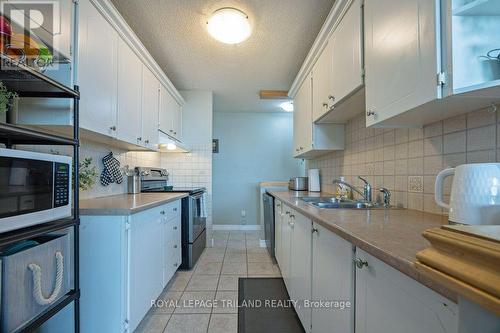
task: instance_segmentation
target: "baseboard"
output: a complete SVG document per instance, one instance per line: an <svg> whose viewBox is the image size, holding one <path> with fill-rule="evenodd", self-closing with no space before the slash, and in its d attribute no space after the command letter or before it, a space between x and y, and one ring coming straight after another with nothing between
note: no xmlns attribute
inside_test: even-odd
<svg viewBox="0 0 500 333"><path fill-rule="evenodd" d="M261 229L260 225L221 225L213 224L212 226L212 230L229 231L256 231L261 230Z"/></svg>

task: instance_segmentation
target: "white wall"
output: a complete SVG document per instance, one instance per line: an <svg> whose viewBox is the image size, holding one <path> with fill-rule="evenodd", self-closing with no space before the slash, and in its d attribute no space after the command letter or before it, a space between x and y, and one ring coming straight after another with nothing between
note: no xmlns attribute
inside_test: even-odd
<svg viewBox="0 0 500 333"><path fill-rule="evenodd" d="M243 224L252 225L259 224L259 206L258 183L262 181L286 181L292 176L303 175L303 170L301 161L292 158L293 135L293 118L291 113L222 113L214 112L214 138L219 139L220 149L218 154L213 154L213 224L221 224L238 225ZM246 217L241 216L241 210L246 210Z"/></svg>

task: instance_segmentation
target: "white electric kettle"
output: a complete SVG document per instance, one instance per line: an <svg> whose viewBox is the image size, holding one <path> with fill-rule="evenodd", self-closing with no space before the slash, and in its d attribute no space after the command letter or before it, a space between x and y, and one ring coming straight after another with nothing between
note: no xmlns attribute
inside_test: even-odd
<svg viewBox="0 0 500 333"><path fill-rule="evenodd" d="M438 205L449 210L449 221L455 223L474 225L489 225L500 224L500 163L480 163L476 164L466 164L453 168L446 169L440 172L437 176L435 186L435 200ZM446 204L443 199L443 183L445 178L454 174L452 185L450 203Z"/></svg>

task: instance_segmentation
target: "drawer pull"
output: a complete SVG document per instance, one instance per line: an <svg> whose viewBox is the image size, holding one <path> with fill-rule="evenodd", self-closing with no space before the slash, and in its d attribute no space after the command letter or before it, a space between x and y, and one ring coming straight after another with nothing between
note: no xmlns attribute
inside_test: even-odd
<svg viewBox="0 0 500 333"><path fill-rule="evenodd" d="M367 268L368 266L368 262L362 259L358 258L357 258L353 260L355 264L358 269L361 269L366 266Z"/></svg>
<svg viewBox="0 0 500 333"><path fill-rule="evenodd" d="M178 229L176 225L175 227L174 225L173 230L177 230Z"/></svg>
<svg viewBox="0 0 500 333"><path fill-rule="evenodd" d="M63 254L59 251L55 253L56 259L56 280L53 292L48 298L45 298L42 293L41 286L41 279L42 271L40 266L36 264L32 263L27 266L32 271L33 277L33 296L39 305L48 305L54 302L58 297L62 287L63 282L64 262Z"/></svg>
<svg viewBox="0 0 500 333"><path fill-rule="evenodd" d="M178 208L174 208L173 211L176 212L178 211Z"/></svg>
<svg viewBox="0 0 500 333"><path fill-rule="evenodd" d="M174 248L178 248L178 246L176 245L174 245Z"/></svg>

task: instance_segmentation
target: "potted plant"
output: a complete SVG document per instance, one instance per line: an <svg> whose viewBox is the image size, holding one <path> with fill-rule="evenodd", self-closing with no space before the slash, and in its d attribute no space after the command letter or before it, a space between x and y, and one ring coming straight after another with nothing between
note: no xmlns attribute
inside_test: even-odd
<svg viewBox="0 0 500 333"><path fill-rule="evenodd" d="M92 157L88 157L83 159L83 160L79 165L79 191L85 191L91 189L95 183L98 175L96 169L96 167L92 165Z"/></svg>
<svg viewBox="0 0 500 333"><path fill-rule="evenodd" d="M0 81L0 121L5 123L7 118L7 112L12 110L13 106L14 108L17 103L17 99L18 97L17 93L9 91L2 81Z"/></svg>

